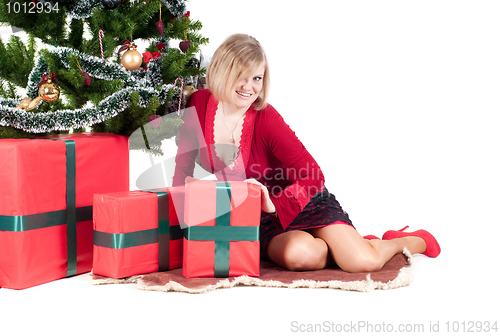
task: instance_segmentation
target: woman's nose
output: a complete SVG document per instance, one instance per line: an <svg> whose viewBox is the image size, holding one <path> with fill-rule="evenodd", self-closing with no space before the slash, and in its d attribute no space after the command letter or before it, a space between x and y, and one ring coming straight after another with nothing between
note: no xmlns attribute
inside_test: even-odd
<svg viewBox="0 0 500 336"><path fill-rule="evenodd" d="M247 79L248 80L244 80L241 82L241 86L243 89L247 89L251 88L251 81Z"/></svg>

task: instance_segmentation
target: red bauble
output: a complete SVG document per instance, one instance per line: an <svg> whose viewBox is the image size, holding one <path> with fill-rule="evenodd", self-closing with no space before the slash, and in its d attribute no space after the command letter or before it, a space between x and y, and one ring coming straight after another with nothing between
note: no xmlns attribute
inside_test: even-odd
<svg viewBox="0 0 500 336"><path fill-rule="evenodd" d="M148 117L148 121L150 125L154 128L158 128L161 124L162 123L162 119L161 116L157 115L151 115L149 116Z"/></svg>
<svg viewBox="0 0 500 336"><path fill-rule="evenodd" d="M164 31L164 25L162 21L163 20L159 20L156 24L157 31L158 31L160 35L163 35Z"/></svg>
<svg viewBox="0 0 500 336"><path fill-rule="evenodd" d="M86 86L90 86L91 84L91 79L89 75L88 74L88 73L81 71L82 74L85 78L85 84Z"/></svg>
<svg viewBox="0 0 500 336"><path fill-rule="evenodd" d="M181 42L180 41L179 47L181 51L185 53L191 46L192 42L185 40Z"/></svg>

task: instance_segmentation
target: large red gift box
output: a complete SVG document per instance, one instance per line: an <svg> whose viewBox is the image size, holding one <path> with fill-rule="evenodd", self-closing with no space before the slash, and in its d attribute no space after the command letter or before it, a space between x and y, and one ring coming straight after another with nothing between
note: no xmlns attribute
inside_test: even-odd
<svg viewBox="0 0 500 336"><path fill-rule="evenodd" d="M184 247L183 273L186 278L201 277L229 277L245 275L259 277L260 255L259 230L261 210L261 188L253 183L241 182L209 181L196 181L186 185L185 212Z"/></svg>
<svg viewBox="0 0 500 336"><path fill-rule="evenodd" d="M128 137L101 133L78 133L61 135L40 139L0 139L0 287L15 289L23 289L65 277L90 271L92 266L93 231L92 224L92 203L94 194L125 190L129 189Z"/></svg>
<svg viewBox="0 0 500 336"><path fill-rule="evenodd" d="M184 195L184 187L177 187L140 191L132 191L94 195L94 251L93 274L116 278L121 278L129 276L173 269L182 267L182 247L183 241L182 231L179 225L179 217L182 218Z"/></svg>

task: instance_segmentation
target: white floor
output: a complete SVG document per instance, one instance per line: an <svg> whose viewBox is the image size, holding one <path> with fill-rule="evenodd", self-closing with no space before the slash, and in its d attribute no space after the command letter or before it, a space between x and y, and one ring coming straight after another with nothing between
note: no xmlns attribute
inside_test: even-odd
<svg viewBox="0 0 500 336"><path fill-rule="evenodd" d="M92 286L84 275L57 281L22 291L0 289L2 330L15 331L15 335L80 335L97 334L130 335L142 334L175 335L181 334L192 335L216 331L222 335L293 335L310 329L327 334L331 333L331 328L343 328L345 334L349 333L372 334L376 331L398 331L400 327L407 331L397 334L431 333L439 322L439 331L444 332L457 326L456 322L465 322L467 330L470 322L498 321L498 311L494 308L498 299L498 281L490 264L484 262L473 265L450 252L450 244L444 244L445 251L438 259L432 260L422 256L414 256L415 281L408 287L393 290L364 293L322 289L284 289L245 287L219 290L198 295L141 291L133 285L114 285ZM460 275L456 271L466 268Z"/></svg>
<svg viewBox="0 0 500 336"><path fill-rule="evenodd" d="M394 290L363 293L318 289L235 288L198 295L139 291L134 285L91 286L84 274L21 291L0 289L0 331L2 335L39 335L96 334L131 335L152 333L156 335L201 334L214 330L223 335L291 335L315 331L329 334L342 327L343 333L375 334L393 330L392 334L428 334L432 332L465 334L498 321L499 284L496 252L499 230L500 180L498 114L500 110L500 26L498 1L437 0L412 2L390 1L254 1L241 7L241 3L227 0L189 0L190 17L203 23L202 34L212 41L203 50L208 57L229 34L243 32L259 38L267 51L272 77L271 101L319 163L326 177L328 187L350 215L360 233L382 235L384 231L410 225L411 230L423 228L432 232L441 244L443 252L437 259L414 256L415 281L408 287ZM148 158L139 159L134 156L131 166L131 188L135 190L135 179L150 163ZM6 28L1 31L2 38L11 33ZM400 326L408 332L397 332Z"/></svg>

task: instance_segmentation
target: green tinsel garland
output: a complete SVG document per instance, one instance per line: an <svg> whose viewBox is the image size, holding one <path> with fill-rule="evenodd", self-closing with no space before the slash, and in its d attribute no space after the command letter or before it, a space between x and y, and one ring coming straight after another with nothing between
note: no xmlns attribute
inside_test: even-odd
<svg viewBox="0 0 500 336"><path fill-rule="evenodd" d="M77 50L63 47L59 47L47 52L56 54L66 68L70 68L70 56L77 56L91 77L106 80L113 80L117 79L124 82L125 87L104 99L95 107L89 107L72 110L60 110L52 112L40 112L36 113L14 108L19 104L19 100L9 99L0 99L0 126L8 126L32 133L45 133L55 131L66 131L73 129L88 127L113 117L131 106L130 94L137 91L140 97L138 106L145 107L154 96L158 97L160 106L167 102L169 90L181 90L172 84L165 84L156 89L152 87L156 81L150 81L151 74L157 72L161 60L150 62L147 71L142 73L138 70L132 72L125 70L117 64L113 63L103 64L100 58L84 54ZM38 96L38 84L41 80L44 73L48 71L47 62L39 56L35 62L35 66L29 77L27 88L27 95L32 98Z"/></svg>
<svg viewBox="0 0 500 336"><path fill-rule="evenodd" d="M146 107L149 100L154 96L158 96L161 105L165 102L168 95L169 90L178 88L172 84L165 84L158 90L150 88L134 87L126 88L116 92L100 102L98 106L94 108L85 108L73 110L61 110L53 112L37 113L29 112L11 106L16 105L20 102L12 99L5 99L1 101L0 112L0 126L10 126L31 133L45 133L55 131L65 131L76 128L88 127L115 116L131 105L130 98L130 94L135 91L139 93L140 98L139 107Z"/></svg>

